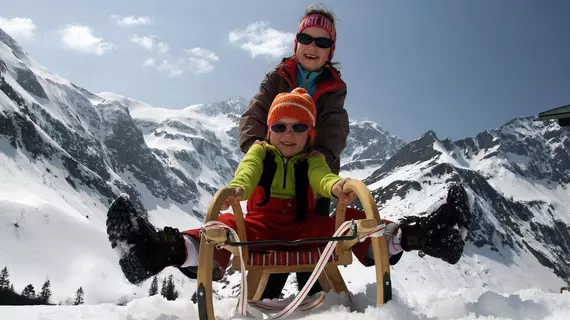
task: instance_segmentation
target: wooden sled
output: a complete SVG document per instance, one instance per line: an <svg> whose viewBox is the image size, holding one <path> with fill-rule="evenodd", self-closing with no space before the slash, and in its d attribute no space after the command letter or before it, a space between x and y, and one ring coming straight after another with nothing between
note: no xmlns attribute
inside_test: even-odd
<svg viewBox="0 0 570 320"><path fill-rule="evenodd" d="M276 250L269 253L242 246L242 256L239 255L238 246L227 245L223 247L233 254L232 268L239 271L242 258L247 272L247 300L259 300L265 288L269 275L275 273L310 272L315 269L316 264L315 254L320 253L319 248L308 250L294 251L288 250L284 251ZM382 223L375 201L365 184L358 180L350 180L345 183L344 189L354 191L357 195L362 205L367 218L356 222L356 236L352 228L337 244L334 252L317 279L325 292L349 292L338 268L339 265L348 265L352 263L352 256L351 247L358 243L359 237L369 233ZM212 296L213 252L215 247L229 242L227 229L208 229L201 233L197 285L197 300L200 320L211 320L215 319ZM384 237L371 237L376 270L377 296L377 305L382 305L392 299L392 288L388 252ZM207 212L204 223L217 220L222 205L225 199L233 197L233 189L222 188L214 195ZM232 209L236 217L237 231L241 244L247 242L245 228L244 217L240 206L232 202ZM336 212L336 229L345 221L346 205L338 204ZM285 260L285 264L277 262ZM317 239L302 239L308 241Z"/></svg>
<svg viewBox="0 0 570 320"><path fill-rule="evenodd" d="M561 295L564 291L568 291L570 294L570 284L566 287L562 287L561 286L560 291Z"/></svg>

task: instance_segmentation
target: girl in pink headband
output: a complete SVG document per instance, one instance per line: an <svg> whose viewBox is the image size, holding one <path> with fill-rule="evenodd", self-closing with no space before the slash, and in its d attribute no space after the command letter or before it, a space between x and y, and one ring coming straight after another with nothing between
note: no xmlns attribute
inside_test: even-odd
<svg viewBox="0 0 570 320"><path fill-rule="evenodd" d="M341 75L332 62L335 53L337 34L334 14L329 10L314 6L310 6L305 12L298 26L294 42L294 55L285 58L271 71L267 73L261 84L259 91L252 99L246 112L242 115L239 126L239 143L241 150L245 153L256 140L263 140L267 133L267 129L265 125L268 109L277 94L290 91L295 88L300 87L304 88L314 100L319 111L316 123L317 134L314 149L325 156L328 164L337 175L340 169L340 155L345 147L349 129L348 114L344 107L347 91L347 84L341 79ZM323 203L323 208L328 211L328 205Z"/></svg>

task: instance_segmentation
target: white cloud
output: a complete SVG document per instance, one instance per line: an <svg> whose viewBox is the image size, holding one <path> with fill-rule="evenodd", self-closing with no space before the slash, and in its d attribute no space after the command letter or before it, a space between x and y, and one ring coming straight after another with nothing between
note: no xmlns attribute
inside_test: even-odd
<svg viewBox="0 0 570 320"><path fill-rule="evenodd" d="M101 56L115 47L111 44L102 40L104 39L94 36L91 27L80 25L67 25L61 32L61 40L63 44L69 48L80 52L93 54Z"/></svg>
<svg viewBox="0 0 570 320"><path fill-rule="evenodd" d="M155 60L152 58L150 58L148 59L143 62L143 66L155 66L156 64Z"/></svg>
<svg viewBox="0 0 570 320"><path fill-rule="evenodd" d="M160 42L156 40L156 36L152 35L146 36L138 36L138 34L135 34L129 38L130 41L141 46L146 49L150 51L152 51L156 50L158 53L163 54L167 53L169 51L169 47L166 43Z"/></svg>
<svg viewBox="0 0 570 320"><path fill-rule="evenodd" d="M167 53L169 50L169 46L166 44L162 42L159 42L156 46L157 51L161 54Z"/></svg>
<svg viewBox="0 0 570 320"><path fill-rule="evenodd" d="M249 24L245 29L238 30L234 30L229 33L229 42L245 50L250 53L252 58L259 56L268 56L274 58L279 58L284 56L293 49L294 34L289 32L283 32L269 27L269 23L265 21L260 21Z"/></svg>
<svg viewBox="0 0 570 320"><path fill-rule="evenodd" d="M135 34L129 38L130 41L139 45L148 50L152 50L154 46L154 40L152 37L146 36L139 37L139 36Z"/></svg>
<svg viewBox="0 0 570 320"><path fill-rule="evenodd" d="M30 40L34 40L35 36L34 32L36 27L32 20L28 18L21 18L17 17L9 19L0 17L0 28L2 29L17 41Z"/></svg>
<svg viewBox="0 0 570 320"><path fill-rule="evenodd" d="M115 15L111 15L111 18L115 21L117 25L124 26L148 25L151 23L151 19L147 16L136 17L131 15L132 16L119 17L121 16Z"/></svg>
<svg viewBox="0 0 570 320"><path fill-rule="evenodd" d="M154 68L160 72L164 73L171 77L176 77L182 75L185 71L183 67L183 61L174 61L170 59L162 59L158 62L153 58L149 58L143 62L143 66L150 67Z"/></svg>
<svg viewBox="0 0 570 320"><path fill-rule="evenodd" d="M189 55L190 66L196 74L206 73L211 72L214 68L214 62L218 61L219 57L212 52L206 49L196 47L194 48L185 50Z"/></svg>
<svg viewBox="0 0 570 320"><path fill-rule="evenodd" d="M149 58L142 63L143 66L153 68L162 73L164 73L171 77L176 77L181 75L188 71L190 71L196 74L202 74L210 72L214 69L214 63L219 60L218 56L209 50L202 48L197 47L185 50L189 57L183 59L177 58L173 58L167 55L159 59Z"/></svg>

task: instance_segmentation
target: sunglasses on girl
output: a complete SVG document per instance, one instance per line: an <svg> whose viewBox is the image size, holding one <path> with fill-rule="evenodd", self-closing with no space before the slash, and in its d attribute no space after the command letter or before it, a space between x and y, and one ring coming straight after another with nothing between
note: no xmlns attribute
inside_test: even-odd
<svg viewBox="0 0 570 320"><path fill-rule="evenodd" d="M276 123L270 126L270 130L275 133L283 133L288 131L291 130L296 133L301 133L305 132L309 129L309 125L302 123L287 124L281 123Z"/></svg>
<svg viewBox="0 0 570 320"><path fill-rule="evenodd" d="M330 39L322 37L319 37L315 38L307 34L303 33L298 33L296 36L297 41L302 44L307 45L311 44L314 41L317 47L325 49L330 48L334 45L334 41Z"/></svg>

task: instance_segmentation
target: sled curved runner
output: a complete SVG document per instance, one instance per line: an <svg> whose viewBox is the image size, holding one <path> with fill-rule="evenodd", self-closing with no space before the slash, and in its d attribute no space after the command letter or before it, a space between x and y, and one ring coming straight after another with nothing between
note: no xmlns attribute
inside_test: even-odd
<svg viewBox="0 0 570 320"><path fill-rule="evenodd" d="M234 255L232 269L239 271L242 258L247 271L248 300L259 300L264 290L270 275L274 273L309 272L313 270L318 259L312 258L319 249L291 250L275 250L269 253L274 256L267 256L267 251L260 252L242 245L242 255L240 256L237 246L223 246ZM369 233L382 223L375 201L365 184L358 180L350 179L345 184L343 189L353 191L357 194L367 218L356 222L357 235L354 235L354 229L348 232L346 239L338 241L334 253L327 263L318 280L324 291L345 292L349 291L337 265L348 265L352 263L352 256L351 247L358 243L359 238ZM212 283L213 251L216 246L228 243L227 231L220 229L211 229L201 233L199 256L197 292L197 299L200 319L215 319L212 296ZM392 293L388 251L384 237L371 237L376 271L377 295L377 305L382 305L391 299ZM227 198L233 198L233 189L222 188L216 192L209 206L204 223L217 220L222 205ZM243 212L240 206L232 202L232 208L236 219L237 231L241 243L247 242ZM336 229L345 221L346 205L338 203L336 214ZM285 258L286 264L272 263L278 260L275 255ZM303 260L297 257L308 257Z"/></svg>

